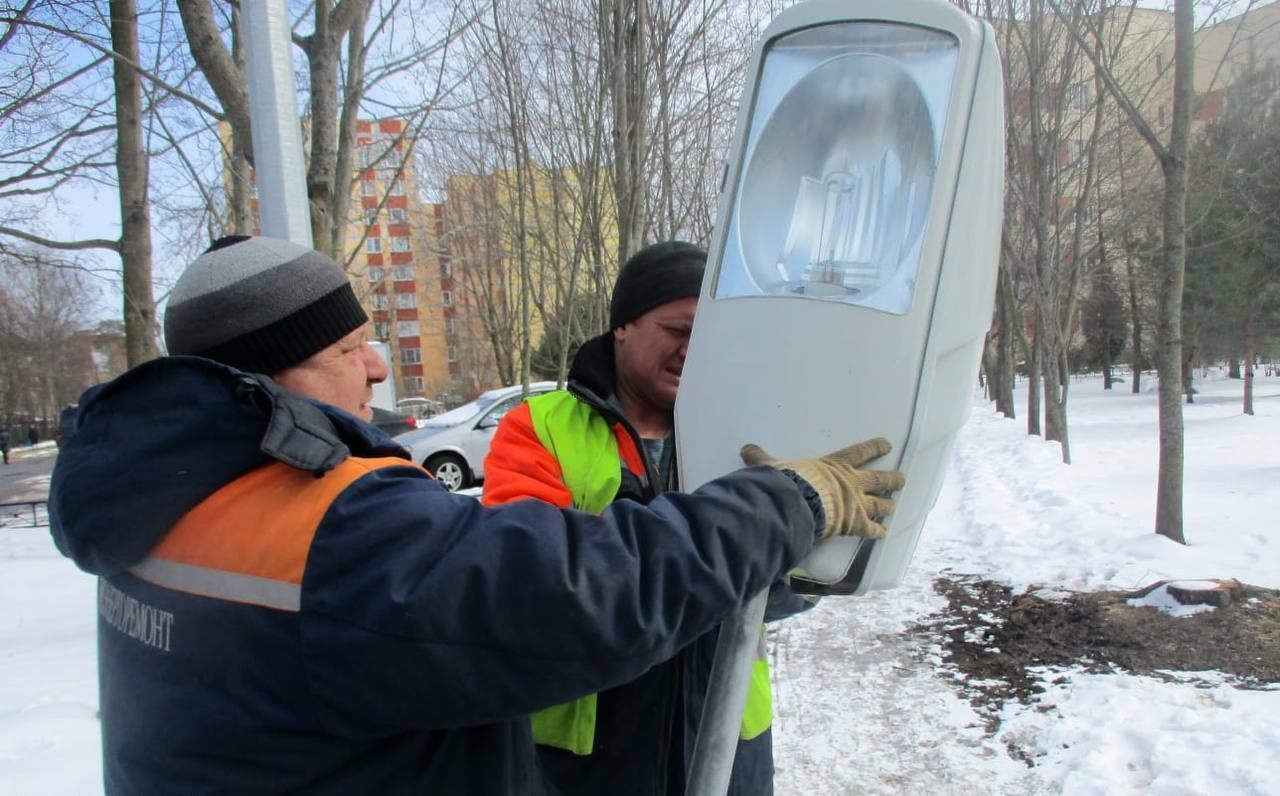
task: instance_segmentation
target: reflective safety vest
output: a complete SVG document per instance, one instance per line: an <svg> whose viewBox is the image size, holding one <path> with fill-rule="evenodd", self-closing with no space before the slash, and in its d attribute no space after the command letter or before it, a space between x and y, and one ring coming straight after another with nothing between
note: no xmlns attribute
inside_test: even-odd
<svg viewBox="0 0 1280 796"><path fill-rule="evenodd" d="M568 391L556 391L533 397L527 401L534 429L540 442L560 464L563 482L572 495L574 508L597 514L615 500L621 484L621 466L627 466L620 456L616 432L597 411ZM534 742L570 751L579 755L589 755L593 750L598 696L591 694L567 703L546 708L531 715ZM762 627L760 647L753 668L740 733L743 740L755 738L769 728L772 720L772 701L769 672Z"/></svg>

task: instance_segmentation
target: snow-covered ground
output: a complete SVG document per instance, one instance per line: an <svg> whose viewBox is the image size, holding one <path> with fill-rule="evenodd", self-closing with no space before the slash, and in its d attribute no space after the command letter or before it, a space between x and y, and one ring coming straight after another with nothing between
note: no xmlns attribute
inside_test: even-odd
<svg viewBox="0 0 1280 796"><path fill-rule="evenodd" d="M1135 589L1157 580L1230 577L1259 586L1280 588L1280 378L1256 379L1254 417L1241 414L1241 383L1212 372L1197 384L1196 403L1186 407L1185 548L1153 534L1157 451L1155 379L1134 396L1127 382L1105 392L1098 377L1072 381L1068 412L1073 466L1062 465L1059 446L1025 435L1025 419L1005 420L985 401L976 401L939 499L902 588L863 597L824 600L815 610L787 621L775 631L777 789L780 796L824 794L1132 794L1280 794L1280 691L1246 691L1133 676L1046 672L1047 692L1035 707L1006 704L998 732L987 735L982 718L934 670L942 651L901 631L946 603L930 586L938 573L977 574L1016 588ZM1010 745L1032 753L1034 768L1009 755ZM1018 410L1025 410L1025 393L1018 394Z"/></svg>
<svg viewBox="0 0 1280 796"><path fill-rule="evenodd" d="M1005 420L978 399L905 584L896 590L858 598L827 599L813 611L780 624L775 632L777 790L780 796L856 794L1280 794L1280 690L1263 691L1072 671L1046 673L1047 690L1037 706L1006 705L999 730L989 735L982 719L937 671L942 652L901 631L944 605L930 585L939 572L982 575L1021 588L1030 585L1076 589L1135 588L1162 578L1232 577L1259 586L1280 588L1280 378L1257 379L1254 418L1240 414L1240 382L1213 376L1198 383L1197 403L1186 408L1186 548L1152 534L1156 457L1155 394L1149 390L1134 396L1125 383L1106 393L1097 379L1073 381L1069 407L1074 465L1062 466L1057 446L1024 435L1025 422ZM94 582L56 554L45 529L0 529L0 794L90 794L101 790L96 703ZM1008 753L1012 746L1031 754L1034 767Z"/></svg>

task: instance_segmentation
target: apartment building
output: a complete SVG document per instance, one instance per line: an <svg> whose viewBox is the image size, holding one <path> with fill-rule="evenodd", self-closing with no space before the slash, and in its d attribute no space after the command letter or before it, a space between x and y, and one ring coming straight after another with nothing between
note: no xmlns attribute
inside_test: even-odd
<svg viewBox="0 0 1280 796"><path fill-rule="evenodd" d="M352 212L347 232L348 268L353 283L373 322L373 337L388 344L399 397L423 397L456 401L458 368L451 368L447 329L453 312L448 257L441 254L440 238L443 234L442 207L422 200L410 151L410 132L402 119L358 121L354 153L358 170L352 188Z"/></svg>
<svg viewBox="0 0 1280 796"><path fill-rule="evenodd" d="M1273 104L1280 95L1280 3L1272 2L1252 8L1248 12L1203 28L1196 33L1195 85L1197 97L1196 120L1203 123L1219 117L1234 103L1254 103L1260 99Z"/></svg>
<svg viewBox="0 0 1280 796"><path fill-rule="evenodd" d="M347 270L356 293L372 320L372 337L387 344L398 398L424 397L453 404L470 397L477 391L466 376L454 331L460 313L456 301L459 291L443 241L445 231L444 204L425 202L418 187L415 164L411 156L413 132L402 119L359 120L352 154L355 162L344 251L338 257ZM230 172L224 167L225 189L230 192ZM220 132L226 142L229 133L224 124ZM256 190L251 204L257 213Z"/></svg>
<svg viewBox="0 0 1280 796"><path fill-rule="evenodd" d="M548 320L563 316L570 306L582 306L584 302L601 308L600 326L617 265L608 259L617 249L616 223L611 204L597 209L586 197L594 194L580 173L572 169L550 170L535 167L520 175L508 171L451 175L446 182L445 221L445 248L458 271L455 330L456 353L476 389L516 382L522 370L526 342L531 352L541 344ZM583 329L590 335L599 329Z"/></svg>

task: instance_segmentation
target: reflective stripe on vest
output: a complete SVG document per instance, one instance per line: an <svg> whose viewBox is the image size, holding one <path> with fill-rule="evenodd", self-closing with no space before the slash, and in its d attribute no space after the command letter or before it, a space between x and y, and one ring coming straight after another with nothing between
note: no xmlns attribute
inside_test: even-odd
<svg viewBox="0 0 1280 796"><path fill-rule="evenodd" d="M614 429L595 410L567 391L557 391L533 397L527 401L534 430L540 442L560 464L564 483L573 497L573 508L597 514L614 501L621 483L619 445ZM532 715L533 736L536 743L570 751L579 755L589 755L593 749L597 707L597 696L591 693L572 702L547 708ZM759 652L753 667L740 734L746 740L755 738L769 728L772 718L772 703L768 662L764 652L763 626Z"/></svg>

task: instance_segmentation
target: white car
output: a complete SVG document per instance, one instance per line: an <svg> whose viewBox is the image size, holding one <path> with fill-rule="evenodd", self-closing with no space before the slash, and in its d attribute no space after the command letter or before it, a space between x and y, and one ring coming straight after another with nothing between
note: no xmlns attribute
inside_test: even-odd
<svg viewBox="0 0 1280 796"><path fill-rule="evenodd" d="M471 402L439 415L420 421L417 429L397 435L394 439L410 451L413 461L421 464L451 492L472 486L484 479L483 463L498 423L507 412L519 405L522 399L522 387L517 385L486 391ZM556 390L556 381L530 383L529 395Z"/></svg>

